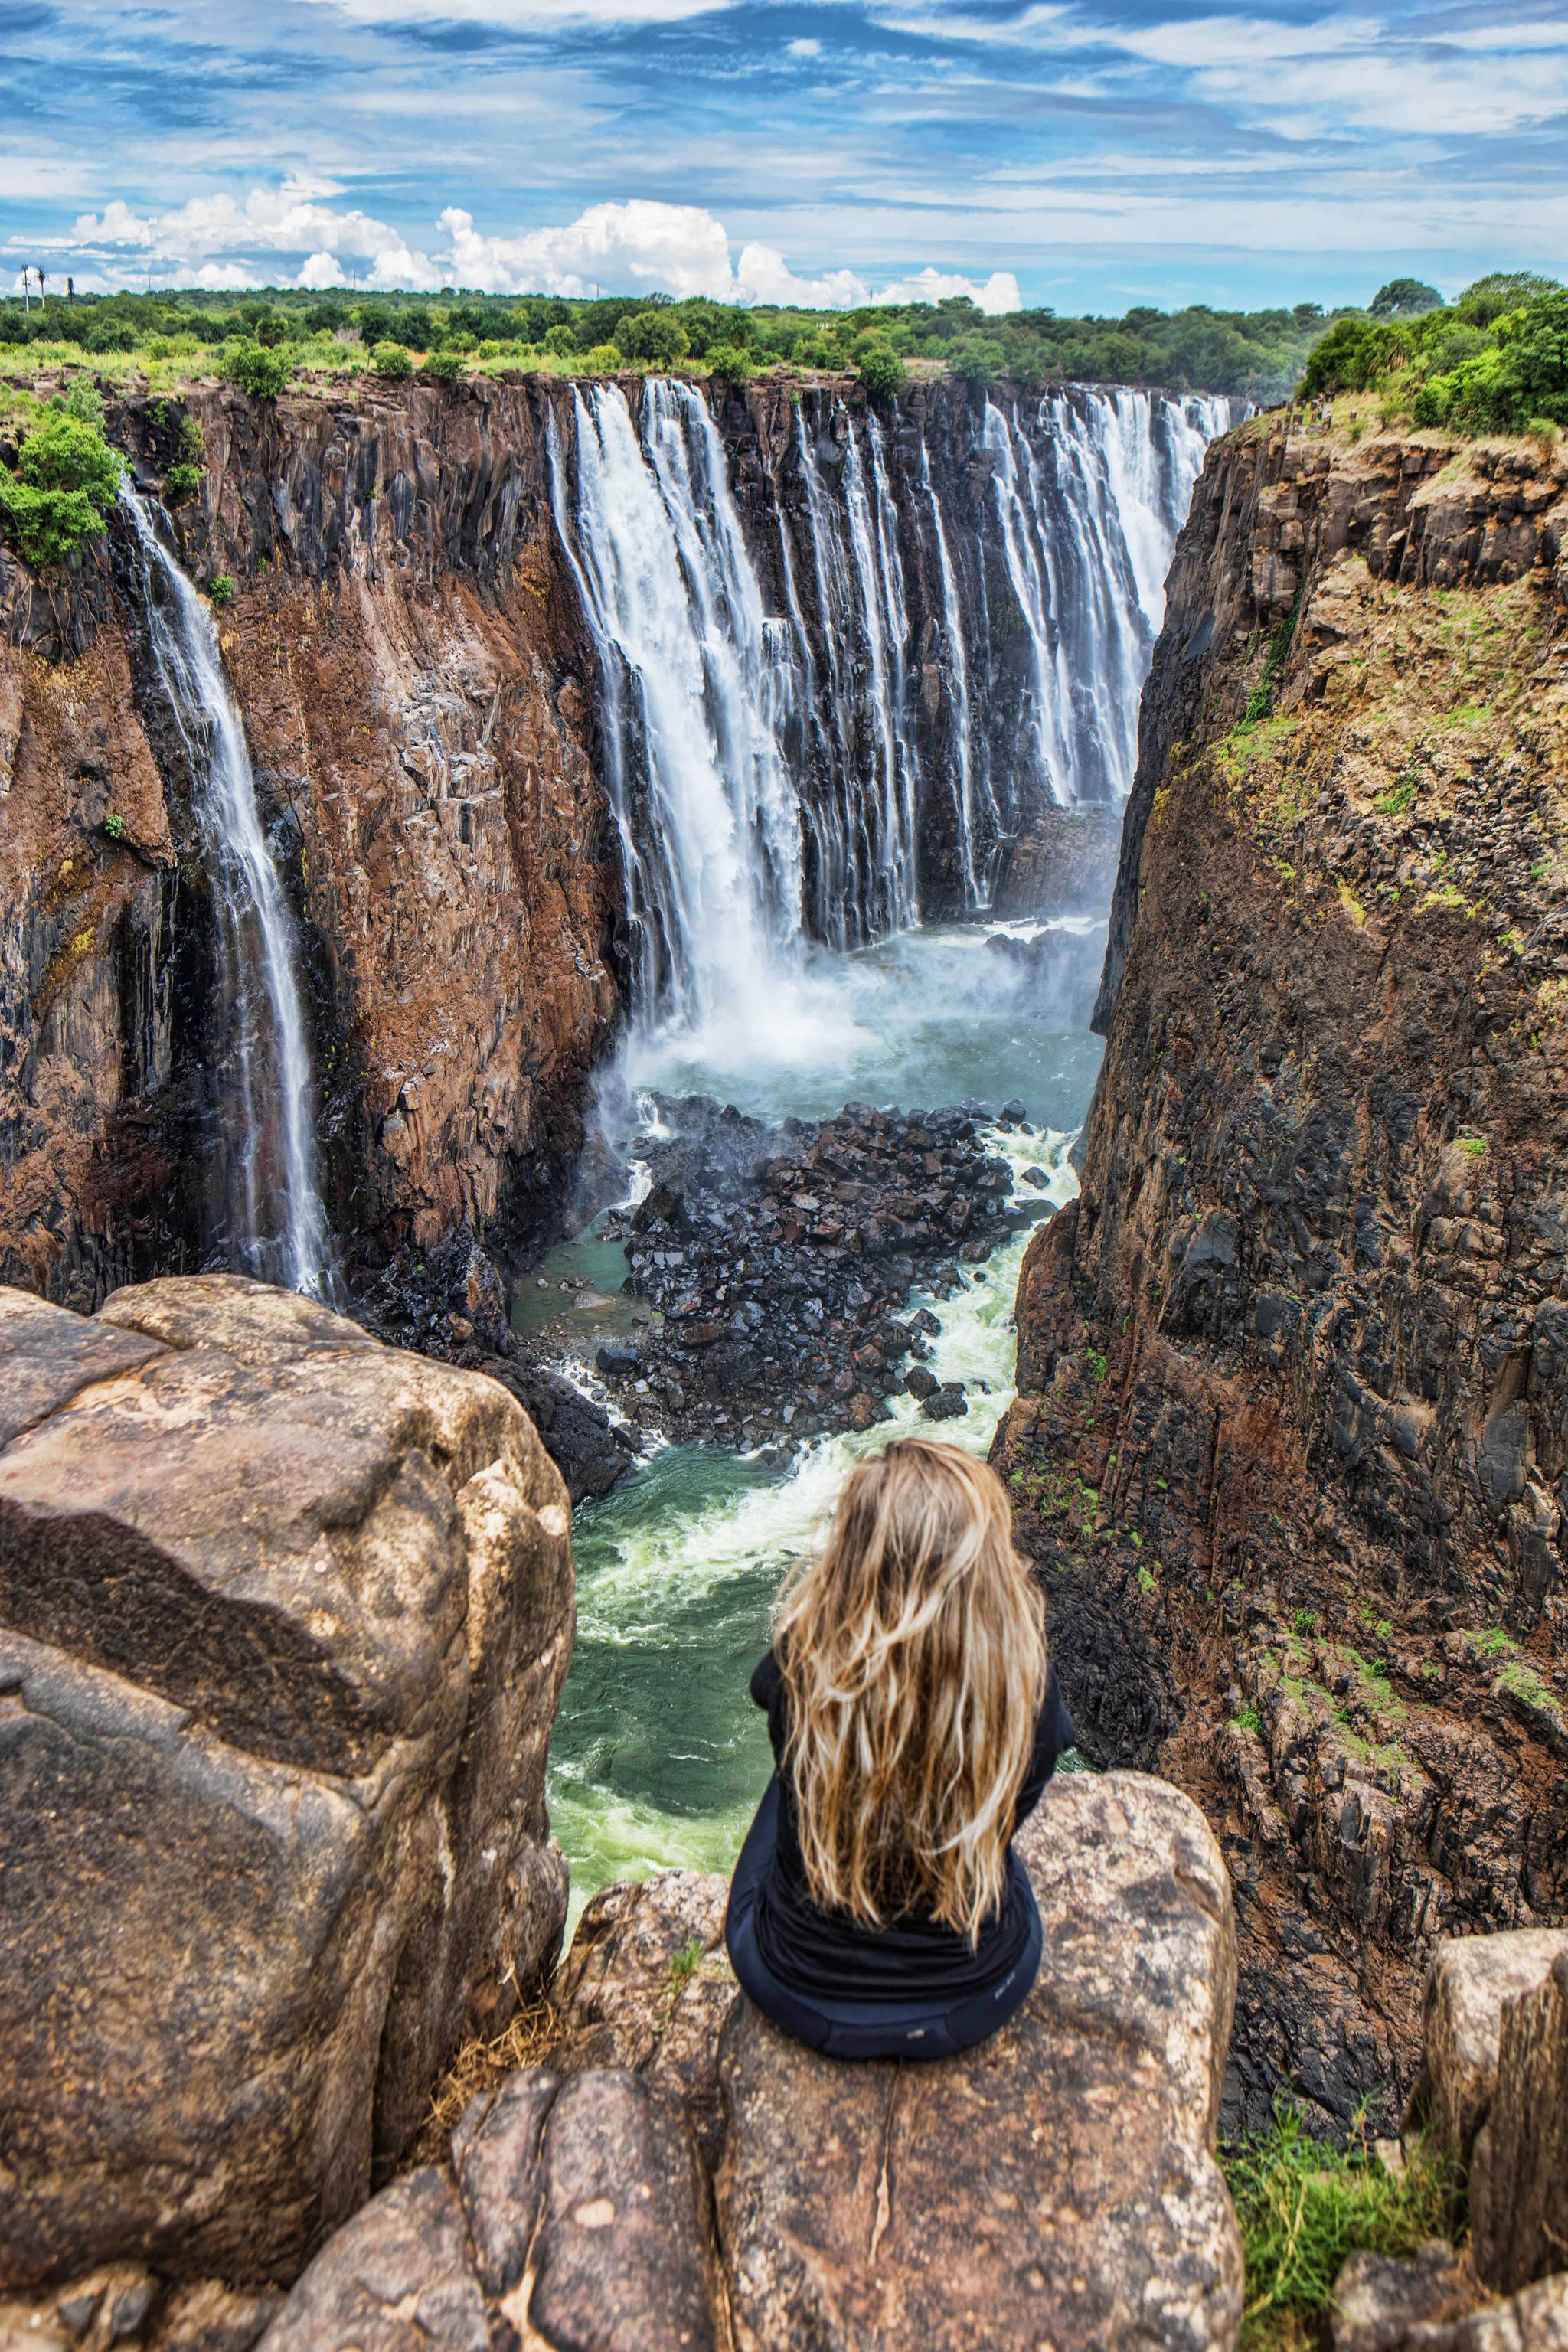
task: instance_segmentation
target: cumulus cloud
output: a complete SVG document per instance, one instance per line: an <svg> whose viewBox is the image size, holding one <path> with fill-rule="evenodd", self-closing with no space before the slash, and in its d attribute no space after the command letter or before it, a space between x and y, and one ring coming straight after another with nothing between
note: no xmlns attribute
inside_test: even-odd
<svg viewBox="0 0 1568 2352"><path fill-rule="evenodd" d="M594 292L668 291L678 296L705 295L720 299L730 299L732 285L728 238L717 218L702 208L637 199L595 205L564 227L535 229L512 237L486 236L477 232L471 214L453 206L442 213L439 225L450 241L450 281L492 292L542 291L573 298Z"/></svg>
<svg viewBox="0 0 1568 2352"><path fill-rule="evenodd" d="M870 299L866 281L846 267L817 277L796 277L778 250L754 241L743 247L735 275L733 299L746 302L817 309L850 308L865 304Z"/></svg>
<svg viewBox="0 0 1568 2352"><path fill-rule="evenodd" d="M945 299L968 297L987 315L1005 315L1022 309L1021 293L1014 272L995 271L983 283L959 274L942 273L931 266L884 289L872 299L880 305L919 302L935 304Z"/></svg>
<svg viewBox="0 0 1568 2352"><path fill-rule="evenodd" d="M300 269L296 280L298 287L310 290L319 290L337 287L344 282L342 268L336 257L330 251L321 250L309 255Z"/></svg>

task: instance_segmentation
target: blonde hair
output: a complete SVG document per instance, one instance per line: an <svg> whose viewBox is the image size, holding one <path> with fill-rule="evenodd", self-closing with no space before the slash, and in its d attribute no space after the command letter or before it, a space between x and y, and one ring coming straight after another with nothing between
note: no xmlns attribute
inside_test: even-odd
<svg viewBox="0 0 1568 2352"><path fill-rule="evenodd" d="M795 1800L804 1866L813 1901L879 1925L885 1906L919 1906L973 1941L1002 1905L1016 1799L1028 1768L1048 1667L1043 1597L1014 1548L1008 1496L990 1467L952 1445L910 1437L858 1464L845 1482L825 1549L785 1589L779 1647L788 1702L787 1765Z"/></svg>

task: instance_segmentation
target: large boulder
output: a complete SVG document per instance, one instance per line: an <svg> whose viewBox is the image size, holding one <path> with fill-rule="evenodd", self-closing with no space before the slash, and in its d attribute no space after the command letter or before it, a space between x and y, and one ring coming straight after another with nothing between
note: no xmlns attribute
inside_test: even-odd
<svg viewBox="0 0 1568 2352"><path fill-rule="evenodd" d="M930 2064L834 2063L791 2042L745 2003L734 2009L721 2059L727 2134L715 2190L740 2352L1029 2352L1047 2342L1060 2352L1131 2347L1218 2352L1237 2342L1243 2300L1240 2236L1213 2152L1237 1976L1228 1876L1212 1833L1195 1806L1170 1784L1133 1773L1060 1778L1020 1838L1045 1921L1045 1953L1034 1992L1010 2025L974 2051Z"/></svg>
<svg viewBox="0 0 1568 2352"><path fill-rule="evenodd" d="M177 2276L289 2277L403 2149L466 2020L494 2025L553 1958L564 1912L564 1865L548 1833L545 1751L572 1643L573 1601L567 1496L525 1415L495 1382L384 1347L315 1303L236 1277L205 1276L121 1291L90 1320L0 1289L0 2284L16 2287L129 2255Z"/></svg>
<svg viewBox="0 0 1568 2352"><path fill-rule="evenodd" d="M936 2063L853 2063L820 2058L773 2031L743 1999L721 1953L724 1881L680 1872L608 1890L588 1908L556 1990L559 2029L546 2067L521 2071L475 2103L453 2140L450 2161L383 2194L323 2250L271 2327L266 2352L398 2352L430 2340L437 2298L454 2314L450 2344L516 2343L580 2352L647 2352L732 2341L739 2352L1228 2352L1242 2310L1239 2233L1212 2150L1236 1972L1229 1888L1217 1848L1197 1809L1167 1784L1128 1773L1057 1782L1022 1840L1047 1926L1041 1976L1020 2017L978 2051ZM703 2147L720 2149L710 2219Z"/></svg>

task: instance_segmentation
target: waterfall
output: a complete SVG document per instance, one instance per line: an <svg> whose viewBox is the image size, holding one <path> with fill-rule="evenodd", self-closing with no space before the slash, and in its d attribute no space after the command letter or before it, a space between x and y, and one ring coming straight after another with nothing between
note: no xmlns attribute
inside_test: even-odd
<svg viewBox="0 0 1568 2352"><path fill-rule="evenodd" d="M1030 642L1033 702L1028 717L1037 772L1059 803L1121 801L1130 792L1135 764L1138 700L1163 614L1164 580L1209 438L1232 422L1232 403L1199 397L1182 399L1130 389L1074 388L1044 396L1027 430L1019 416L986 402L983 439L993 458L992 486L1007 572Z"/></svg>
<svg viewBox="0 0 1568 2352"><path fill-rule="evenodd" d="M611 792L626 879L637 1007L642 1014L697 1023L721 1006L759 1003L778 963L791 955L801 934L800 814L778 734L777 649L730 492L723 448L705 401L687 383L650 378L641 397L640 435L619 385L602 383L574 390L574 501L567 499L567 467L551 412L551 467L556 518L595 640L605 694Z"/></svg>
<svg viewBox="0 0 1568 2352"><path fill-rule="evenodd" d="M788 435L757 434L762 463L733 488L720 429L699 387L650 377L633 407L617 383L575 385L568 421L552 406L547 425L553 513L597 656L608 791L620 836L636 1017L645 1025L699 1026L719 1012L765 1021L807 940L849 948L921 921L923 874L950 908L982 911L1009 836L1026 822L1042 787L1059 803L1120 802L1132 782L1138 702L1163 605L1164 576L1209 437L1230 421L1230 404L1071 386L1019 409L953 399L940 478L926 438L832 394L800 396ZM961 523L943 507L977 483ZM946 803L938 827L924 823L938 793Z"/></svg>
<svg viewBox="0 0 1568 2352"><path fill-rule="evenodd" d="M209 608L159 540L144 502L126 482L120 492L139 548L152 656L187 758L217 919L226 993L233 1010L240 1126L238 1161L243 1198L235 1238L248 1266L267 1270L298 1291L324 1297L328 1282L328 1235L316 1175L310 1072L292 920L264 836L242 721L223 667L217 632Z"/></svg>

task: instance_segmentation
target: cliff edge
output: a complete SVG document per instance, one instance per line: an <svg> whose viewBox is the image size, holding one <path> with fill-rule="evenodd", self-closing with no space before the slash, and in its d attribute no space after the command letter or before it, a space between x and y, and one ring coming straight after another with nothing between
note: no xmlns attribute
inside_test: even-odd
<svg viewBox="0 0 1568 2352"><path fill-rule="evenodd" d="M1237 1883L1242 1980L1226 2121L1259 2120L1285 2078L1342 2127L1363 2095L1410 2076L1422 1967L1437 1937L1558 1920L1568 1893L1563 1507L1568 1503L1568 466L1527 444L1459 446L1431 435L1353 444L1264 418L1214 445L1179 548L1144 710L1100 1012L1110 1045L1083 1143L1082 1197L1035 1238L1019 1288L1020 1389L995 1452L1053 1596L1053 1637L1069 1702L1091 1755L1163 1769L1203 1801Z"/></svg>

